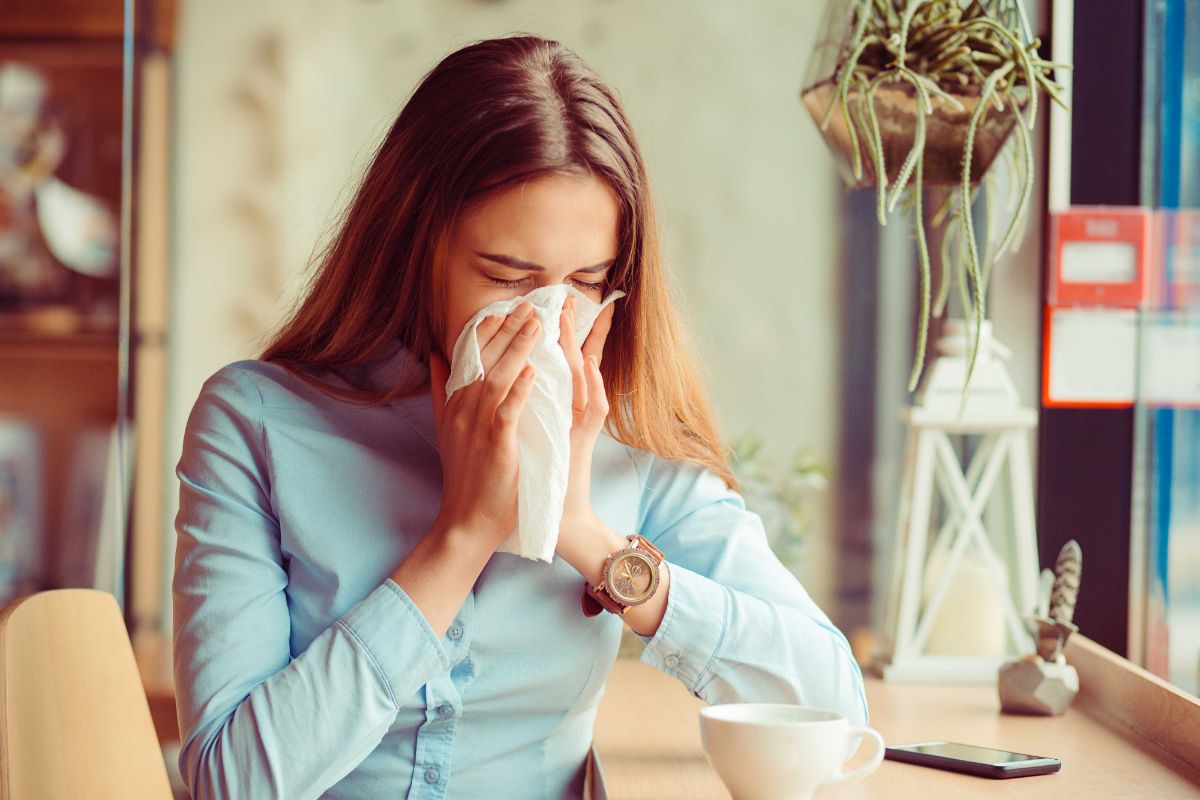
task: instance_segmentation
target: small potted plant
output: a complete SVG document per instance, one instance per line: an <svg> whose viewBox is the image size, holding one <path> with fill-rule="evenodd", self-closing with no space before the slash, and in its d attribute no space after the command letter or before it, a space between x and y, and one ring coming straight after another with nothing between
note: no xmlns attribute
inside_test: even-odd
<svg viewBox="0 0 1200 800"><path fill-rule="evenodd" d="M1044 61L1037 52L1041 41L1031 36L1020 0L828 0L824 30L811 57L801 98L837 159L849 187L876 186L878 223L884 224L903 197L912 209L921 274L921 297L917 348L908 388L914 390L922 372L930 315L941 316L953 282L960 288L964 314L973 316L972 348L967 382L974 366L985 309L985 289L992 263L1018 243L1033 184L1033 152L1029 132L1035 126L1040 90L1064 107L1060 87L1049 77L1054 68L1071 66ZM994 207L998 157L1004 166L1003 182L1016 189L1002 233L988 225L982 253L972 211L980 189ZM941 231L941 277L936 299L932 297L931 261L923 195L926 189L938 192L930 226ZM1016 154L1004 146L1015 138Z"/></svg>
<svg viewBox="0 0 1200 800"><path fill-rule="evenodd" d="M1053 572L1046 570L1043 574L1043 588L1035 614L1025 619L1035 642L1035 651L1002 666L998 676L998 689L1002 712L1018 714L1061 715L1079 690L1079 677L1075 668L1066 662L1064 651L1066 641L1077 628L1072 621L1077 602L1081 579L1082 553L1078 543L1072 539L1063 546L1057 558Z"/></svg>
<svg viewBox="0 0 1200 800"><path fill-rule="evenodd" d="M779 469L768 462L762 452L762 438L749 431L731 445L730 452L732 466L740 484L740 492L748 509L760 515L769 546L783 564L796 574L802 568L805 538L811 528L810 496L828 486L827 469L806 449L798 450L786 468Z"/></svg>

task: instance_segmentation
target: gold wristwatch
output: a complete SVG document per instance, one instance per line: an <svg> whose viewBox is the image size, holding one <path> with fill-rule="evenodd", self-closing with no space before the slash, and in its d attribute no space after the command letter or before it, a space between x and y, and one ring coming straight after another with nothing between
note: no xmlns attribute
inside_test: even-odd
<svg viewBox="0 0 1200 800"><path fill-rule="evenodd" d="M631 534L625 537L630 544L606 557L599 583L594 587L586 582L581 600L584 615L589 617L594 616L605 610L622 616L629 607L644 603L653 596L659 584L661 563L664 554L640 534Z"/></svg>

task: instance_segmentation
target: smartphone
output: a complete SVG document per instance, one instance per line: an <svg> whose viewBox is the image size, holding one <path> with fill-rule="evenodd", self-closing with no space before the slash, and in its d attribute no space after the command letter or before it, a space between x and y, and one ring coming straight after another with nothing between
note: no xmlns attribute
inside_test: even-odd
<svg viewBox="0 0 1200 800"><path fill-rule="evenodd" d="M997 779L1054 773L1060 770L1062 762L1058 759L945 741L931 741L920 743L887 746L884 757L893 760Z"/></svg>

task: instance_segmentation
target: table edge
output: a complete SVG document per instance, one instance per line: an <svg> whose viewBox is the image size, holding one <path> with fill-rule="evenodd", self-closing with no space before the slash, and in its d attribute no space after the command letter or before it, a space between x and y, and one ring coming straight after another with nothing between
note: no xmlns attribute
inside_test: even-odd
<svg viewBox="0 0 1200 800"><path fill-rule="evenodd" d="M1138 736L1155 744L1193 767L1200 767L1200 699L1187 693L1163 679L1081 634L1071 635L1065 649L1066 660L1079 672L1080 690L1075 702L1098 716L1112 721L1130 730Z"/></svg>

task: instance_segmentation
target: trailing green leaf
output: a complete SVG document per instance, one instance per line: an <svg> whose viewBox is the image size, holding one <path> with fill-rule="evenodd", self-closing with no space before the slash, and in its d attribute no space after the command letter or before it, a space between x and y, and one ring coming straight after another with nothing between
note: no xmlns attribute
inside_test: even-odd
<svg viewBox="0 0 1200 800"><path fill-rule="evenodd" d="M880 225L886 225L886 211L885 204L888 181L879 124L873 101L875 87L887 76L879 76L864 87L860 99L860 108L864 109L869 126L866 130L876 176L877 190L877 218Z"/></svg>
<svg viewBox="0 0 1200 800"><path fill-rule="evenodd" d="M989 75L984 85L978 102L969 122L964 145L961 189L963 200L962 218L968 253L968 272L974 290L973 303L974 321L971 351L963 391L965 395L972 376L978 353L984 310L985 298L981 280L978 249L975 237L971 209L970 171L976 132L980 121L984 116L998 85L1013 68L1011 63Z"/></svg>
<svg viewBox="0 0 1200 800"><path fill-rule="evenodd" d="M917 122L913 143L908 156L899 171L888 201L888 212L892 211L905 188L913 171L923 160L926 130L926 115L932 112L932 105L928 94L920 83L912 77L912 72L902 67L900 73L905 80L912 84L918 98L918 111L916 115ZM914 191L919 192L922 185L919 168Z"/></svg>
<svg viewBox="0 0 1200 800"><path fill-rule="evenodd" d="M1026 211L1032 192L1034 164L1034 156L1029 133L1022 125L1017 125L1015 134L1022 156L1022 168L1019 172L1021 176L1019 199L1017 210L1013 215L1003 238L996 252L997 257L1005 253L1015 240L1016 235ZM1018 113L1016 101L1010 94L1009 102L1014 114Z"/></svg>
<svg viewBox="0 0 1200 800"><path fill-rule="evenodd" d="M914 364L908 383L908 391L912 392L916 389L924 364L930 310L931 278L930 259L926 240L921 188L922 184L923 159L918 159L916 167L916 182L913 188L914 206L914 223L919 253L921 284L921 301L917 343ZM924 128L924 116L919 114L919 128Z"/></svg>
<svg viewBox="0 0 1200 800"><path fill-rule="evenodd" d="M953 230L948 224L942 231L942 237L939 249L940 263L942 268L937 297L934 303L933 315L940 318L944 312L945 306L948 300L950 288L954 280L948 252L952 245L953 239Z"/></svg>

